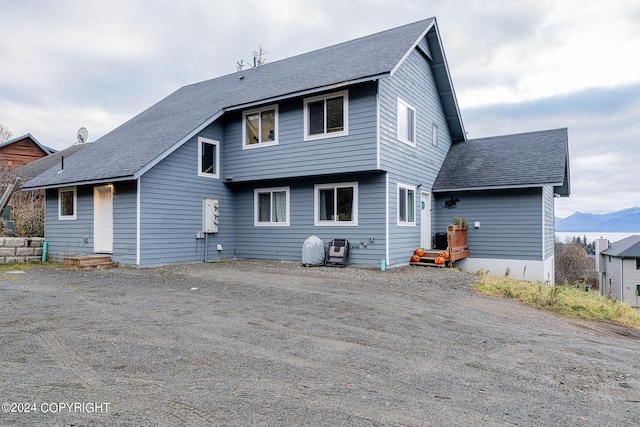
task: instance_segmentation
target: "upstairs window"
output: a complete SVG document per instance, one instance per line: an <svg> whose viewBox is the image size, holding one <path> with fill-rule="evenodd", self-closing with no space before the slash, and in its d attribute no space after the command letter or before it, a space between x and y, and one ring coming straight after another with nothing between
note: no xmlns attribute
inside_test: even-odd
<svg viewBox="0 0 640 427"><path fill-rule="evenodd" d="M278 188L255 189L254 193L254 225L259 226L289 226L289 214L290 208L289 187L282 187Z"/></svg>
<svg viewBox="0 0 640 427"><path fill-rule="evenodd" d="M316 97L304 99L304 122L305 132L304 139L309 140L348 135L348 91L344 91Z"/></svg>
<svg viewBox="0 0 640 427"><path fill-rule="evenodd" d="M243 149L277 145L278 141L278 106L270 106L261 109L248 111L243 113Z"/></svg>
<svg viewBox="0 0 640 427"><path fill-rule="evenodd" d="M397 136L399 140L415 147L416 141L415 137L416 133L416 112L414 108L398 97L397 108Z"/></svg>
<svg viewBox="0 0 640 427"><path fill-rule="evenodd" d="M59 207L58 212L58 220L76 220L77 216L76 212L77 202L77 190L75 186L71 188L63 188L59 189L58 194L58 203Z"/></svg>
<svg viewBox="0 0 640 427"><path fill-rule="evenodd" d="M398 216L397 221L398 225L415 225L415 188L401 184L398 184Z"/></svg>
<svg viewBox="0 0 640 427"><path fill-rule="evenodd" d="M636 259L636 269L640 270L640 258L636 258L635 261Z"/></svg>
<svg viewBox="0 0 640 427"><path fill-rule="evenodd" d="M213 178L219 178L219 142L217 141L199 137L198 140L198 176Z"/></svg>
<svg viewBox="0 0 640 427"><path fill-rule="evenodd" d="M315 185L315 216L315 226L328 225L357 226L358 216L358 212L357 208L358 202L358 187L357 183L342 183L338 184Z"/></svg>

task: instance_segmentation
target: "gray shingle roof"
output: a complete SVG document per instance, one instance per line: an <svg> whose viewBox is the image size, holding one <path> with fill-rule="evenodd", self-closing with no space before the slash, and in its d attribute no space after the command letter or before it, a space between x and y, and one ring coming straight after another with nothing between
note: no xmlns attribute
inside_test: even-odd
<svg viewBox="0 0 640 427"><path fill-rule="evenodd" d="M24 187L43 188L75 184L86 184L109 180L131 179L174 147L184 142L225 111L263 102L327 89L331 86L377 78L391 73L395 67L436 22L434 17L375 34L258 67L183 87L107 134L65 161L65 170L61 173L53 168L29 181Z"/></svg>
<svg viewBox="0 0 640 427"><path fill-rule="evenodd" d="M568 137L566 128L475 139L453 144L435 181L433 188L436 192L460 190L538 187L548 185L553 185L557 194L569 196Z"/></svg>
<svg viewBox="0 0 640 427"><path fill-rule="evenodd" d="M603 254L612 256L616 257L627 258L640 258L640 235L633 235L626 238L616 242L612 242L607 250L603 251Z"/></svg>
<svg viewBox="0 0 640 427"><path fill-rule="evenodd" d="M74 154L81 149L85 148L90 144L74 144L62 150L55 152L49 156L43 157L33 162L27 164L18 168L18 173L24 178L31 178L39 175L51 168L57 165L60 165L61 157L67 158Z"/></svg>

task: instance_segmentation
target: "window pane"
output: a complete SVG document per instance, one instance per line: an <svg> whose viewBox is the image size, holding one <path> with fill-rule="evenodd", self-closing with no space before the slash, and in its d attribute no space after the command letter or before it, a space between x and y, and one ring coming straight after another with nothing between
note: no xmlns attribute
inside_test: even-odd
<svg viewBox="0 0 640 427"><path fill-rule="evenodd" d="M286 222L286 192L284 191L272 192L272 222Z"/></svg>
<svg viewBox="0 0 640 427"><path fill-rule="evenodd" d="M331 98L327 99L327 133L333 132L344 131L344 106L343 97L341 96L339 97Z"/></svg>
<svg viewBox="0 0 640 427"><path fill-rule="evenodd" d="M414 125L415 115L414 111L403 103L398 103L398 136L410 142L414 142Z"/></svg>
<svg viewBox="0 0 640 427"><path fill-rule="evenodd" d="M413 223L415 219L415 194L413 190L407 190L407 222Z"/></svg>
<svg viewBox="0 0 640 427"><path fill-rule="evenodd" d="M319 101L308 103L308 109L309 133L311 135L324 133L324 100Z"/></svg>
<svg viewBox="0 0 640 427"><path fill-rule="evenodd" d="M337 207L338 221L352 221L353 205L353 187L348 187L346 188L337 188Z"/></svg>
<svg viewBox="0 0 640 427"><path fill-rule="evenodd" d="M406 213L407 200L406 193L406 189L400 187L399 192L399 199L398 203L399 213L399 220L402 222L406 222L407 218Z"/></svg>
<svg viewBox="0 0 640 427"><path fill-rule="evenodd" d="M246 144L255 144L259 143L259 128L260 114L252 114L246 116Z"/></svg>
<svg viewBox="0 0 640 427"><path fill-rule="evenodd" d="M407 117L406 115L407 123L407 132L406 139L412 142L414 142L414 111L408 108L407 109Z"/></svg>
<svg viewBox="0 0 640 427"><path fill-rule="evenodd" d="M319 191L320 199L320 204L319 208L320 210L319 214L319 219L325 221L334 219L334 189L323 189Z"/></svg>
<svg viewBox="0 0 640 427"><path fill-rule="evenodd" d="M269 110L261 113L262 122L261 123L261 138L260 142L275 141L275 110Z"/></svg>
<svg viewBox="0 0 640 427"><path fill-rule="evenodd" d="M271 197L270 193L258 193L258 222L270 222L271 220L270 214L271 208L270 210Z"/></svg>
<svg viewBox="0 0 640 427"><path fill-rule="evenodd" d="M216 167L216 146L213 144L202 142L202 146L201 173L217 174Z"/></svg>
<svg viewBox="0 0 640 427"><path fill-rule="evenodd" d="M60 205L61 213L60 211L61 216L74 216L74 191L62 191L60 194Z"/></svg>

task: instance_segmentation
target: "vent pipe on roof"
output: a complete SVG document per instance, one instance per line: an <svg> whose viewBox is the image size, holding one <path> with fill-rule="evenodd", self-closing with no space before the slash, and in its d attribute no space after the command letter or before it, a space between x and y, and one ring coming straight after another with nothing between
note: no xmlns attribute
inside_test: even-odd
<svg viewBox="0 0 640 427"><path fill-rule="evenodd" d="M62 154L61 159L61 168L60 172L62 172L64 169L64 157Z"/></svg>

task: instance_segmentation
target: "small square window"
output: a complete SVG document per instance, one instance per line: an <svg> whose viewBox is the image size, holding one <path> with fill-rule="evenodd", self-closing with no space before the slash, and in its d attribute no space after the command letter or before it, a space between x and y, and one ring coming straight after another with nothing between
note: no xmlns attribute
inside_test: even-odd
<svg viewBox="0 0 640 427"><path fill-rule="evenodd" d="M308 140L347 135L348 131L348 91L342 91L342 92L310 98L304 100L304 124L305 130L304 139Z"/></svg>
<svg viewBox="0 0 640 427"><path fill-rule="evenodd" d="M340 225L344 226L357 225L358 217L358 211L357 207L358 201L358 187L357 183L342 183L338 184L315 185L315 226L330 225Z"/></svg>
<svg viewBox="0 0 640 427"><path fill-rule="evenodd" d="M58 205L59 203L58 218L61 220L75 220L77 217L76 211L77 209L77 190L74 186L73 188L65 188L59 189L58 196Z"/></svg>
<svg viewBox="0 0 640 427"><path fill-rule="evenodd" d="M415 147L416 141L415 135L416 131L416 119L415 121L416 112L414 108L398 97L397 109L397 136L399 140Z"/></svg>
<svg viewBox="0 0 640 427"><path fill-rule="evenodd" d="M400 226L404 225L415 226L415 188L401 184L398 184L398 213L397 224Z"/></svg>
<svg viewBox="0 0 640 427"><path fill-rule="evenodd" d="M243 113L243 149L277 145L278 127L278 105L263 108L256 110L248 111Z"/></svg>
<svg viewBox="0 0 640 427"><path fill-rule="evenodd" d="M212 178L219 178L219 143L220 142L200 137L198 139L198 175L200 176Z"/></svg>
<svg viewBox="0 0 640 427"><path fill-rule="evenodd" d="M290 208L289 187L282 187L278 188L274 188L258 189L254 190L254 226L289 226L289 216Z"/></svg>

